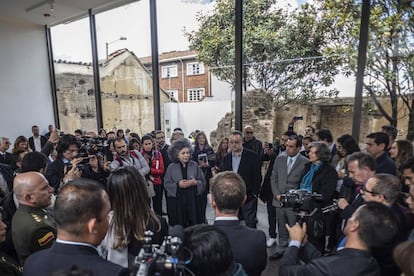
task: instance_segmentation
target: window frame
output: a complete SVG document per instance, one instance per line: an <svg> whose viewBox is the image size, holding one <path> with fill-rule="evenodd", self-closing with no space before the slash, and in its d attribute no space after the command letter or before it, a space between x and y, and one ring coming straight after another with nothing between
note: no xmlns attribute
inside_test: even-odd
<svg viewBox="0 0 414 276"><path fill-rule="evenodd" d="M203 63L197 62L186 63L186 70L187 76L200 75L204 75L205 73L205 68ZM198 66L198 73L197 70L194 70L194 66Z"/></svg>
<svg viewBox="0 0 414 276"><path fill-rule="evenodd" d="M187 89L187 102L197 102L201 101L201 99L205 97L205 88L201 87L197 88L191 88ZM196 94L196 95L191 95L191 93L196 93ZM199 93L199 95L198 96L197 93ZM197 99L194 99L195 98Z"/></svg>
<svg viewBox="0 0 414 276"><path fill-rule="evenodd" d="M161 78L163 79L174 78L178 77L178 68L177 64L171 64L169 65L165 65L161 66ZM174 69L175 71L175 75L171 74L171 69ZM170 73L170 75L167 74Z"/></svg>

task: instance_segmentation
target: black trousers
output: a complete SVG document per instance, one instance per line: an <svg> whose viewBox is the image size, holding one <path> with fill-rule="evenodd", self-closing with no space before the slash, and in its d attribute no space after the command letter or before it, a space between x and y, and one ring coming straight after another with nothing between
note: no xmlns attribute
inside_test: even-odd
<svg viewBox="0 0 414 276"><path fill-rule="evenodd" d="M270 194L266 202L267 204L268 219L269 229L269 234L270 238L275 238L277 237L276 232L276 207L272 205L273 198L273 194Z"/></svg>
<svg viewBox="0 0 414 276"><path fill-rule="evenodd" d="M245 203L240 209L240 214L241 218L245 221L246 226L253 228L256 228L257 224L257 216L256 218L257 212L257 198L251 195L249 195Z"/></svg>
<svg viewBox="0 0 414 276"><path fill-rule="evenodd" d="M163 189L163 185L154 185L155 196L153 197L152 198L153 208L154 212L160 216L162 216L162 207Z"/></svg>

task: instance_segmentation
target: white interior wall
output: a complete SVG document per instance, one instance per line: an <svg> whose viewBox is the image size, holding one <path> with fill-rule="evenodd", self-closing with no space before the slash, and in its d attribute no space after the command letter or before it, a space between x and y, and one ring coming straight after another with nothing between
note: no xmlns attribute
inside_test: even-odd
<svg viewBox="0 0 414 276"><path fill-rule="evenodd" d="M0 93L1 97L0 104L0 116L1 120L0 131L0 136L5 136L11 138L12 143L17 135L31 136L31 126L35 124L39 126L41 133L47 132L47 126L54 123L48 64L47 51L44 27L10 20L0 17Z"/></svg>
<svg viewBox="0 0 414 276"><path fill-rule="evenodd" d="M209 139L211 131L215 130L219 121L224 117L227 112L231 112L231 100L226 101L204 101L192 103L168 103L164 104L165 110L165 120L168 120L172 132L173 128L179 127L182 129L186 137L193 131L197 129L204 131ZM167 140L171 136L167 134Z"/></svg>

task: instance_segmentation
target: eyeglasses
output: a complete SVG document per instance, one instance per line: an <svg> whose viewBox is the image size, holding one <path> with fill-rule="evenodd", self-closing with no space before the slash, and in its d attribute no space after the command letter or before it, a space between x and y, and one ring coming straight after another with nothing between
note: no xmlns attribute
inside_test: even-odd
<svg viewBox="0 0 414 276"><path fill-rule="evenodd" d="M364 186L366 185L363 185L361 190L360 191L361 194L370 193L368 194L376 195L380 195L380 193L375 192L367 190L368 189Z"/></svg>

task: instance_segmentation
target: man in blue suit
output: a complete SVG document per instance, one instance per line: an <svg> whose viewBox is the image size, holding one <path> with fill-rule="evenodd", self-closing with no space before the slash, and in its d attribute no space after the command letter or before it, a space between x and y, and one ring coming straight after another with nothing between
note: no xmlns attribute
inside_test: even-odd
<svg viewBox="0 0 414 276"><path fill-rule="evenodd" d="M56 272L70 271L75 264L78 268L92 272L93 275L107 276L118 275L129 275L127 269L100 258L99 254L96 247L100 244L107 232L109 225L107 217L111 207L108 196L100 184L92 180L80 178L66 184L61 190L56 200L54 207L55 218L58 230L56 243L50 248L43 250L30 256L25 263L23 275L51 275Z"/></svg>
<svg viewBox="0 0 414 276"><path fill-rule="evenodd" d="M246 193L246 186L243 180L237 173L230 171L226 171L218 174L210 180L211 188L211 204L215 211L216 218L214 224L226 234L229 240L235 261L241 264L248 275L260 275L265 268L267 260L266 243L266 237L263 231L254 229L241 225L238 219L238 211L247 198Z"/></svg>

